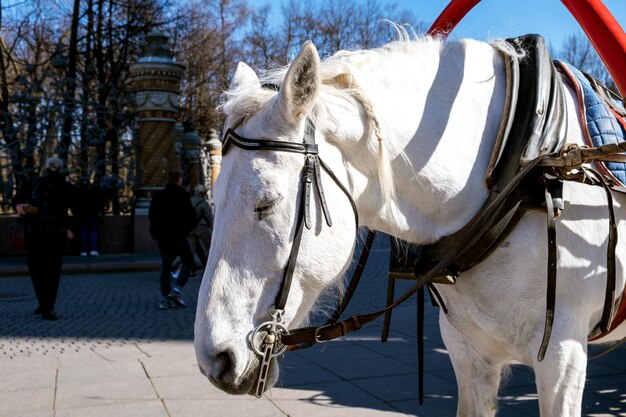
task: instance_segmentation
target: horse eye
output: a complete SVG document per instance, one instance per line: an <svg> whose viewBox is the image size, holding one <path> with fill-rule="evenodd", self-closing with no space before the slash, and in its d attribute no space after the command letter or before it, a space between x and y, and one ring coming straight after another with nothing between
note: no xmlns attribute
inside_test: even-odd
<svg viewBox="0 0 626 417"><path fill-rule="evenodd" d="M271 209L275 207L282 199L282 196L269 201L265 200L260 202L254 209L258 220L262 220L265 215L269 214Z"/></svg>

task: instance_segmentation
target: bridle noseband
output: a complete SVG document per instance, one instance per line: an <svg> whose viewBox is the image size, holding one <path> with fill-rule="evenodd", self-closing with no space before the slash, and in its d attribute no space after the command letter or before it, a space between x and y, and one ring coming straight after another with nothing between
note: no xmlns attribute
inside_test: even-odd
<svg viewBox="0 0 626 417"><path fill-rule="evenodd" d="M347 189L339 180L332 171L319 157L318 146L315 142L315 126L312 120L306 119L305 124L303 142L299 143L262 139L251 139L240 136L231 128L227 130L224 136L222 153L226 154L231 145L244 150L261 151L272 151L296 153L305 155L304 166L300 174L302 187L300 194L300 201L296 221L296 232L279 291L273 306L269 311L271 319L258 325L252 332L250 336L250 342L252 350L261 357L261 365L255 392L255 397L261 397L264 391L267 380L271 359L283 353L288 347L281 342L282 336L290 334L288 330L282 323L282 318L291 286L301 242L305 227L310 230L312 226L310 212L311 190L315 187L327 225L332 228L332 221L326 201L321 178L322 169L331 177L348 198L355 216L355 224L358 228L358 214L355 203Z"/></svg>

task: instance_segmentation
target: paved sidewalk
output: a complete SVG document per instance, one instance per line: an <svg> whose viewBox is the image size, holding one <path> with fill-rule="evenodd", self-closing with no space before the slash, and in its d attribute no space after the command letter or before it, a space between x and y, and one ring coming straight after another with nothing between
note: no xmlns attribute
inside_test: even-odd
<svg viewBox="0 0 626 417"><path fill-rule="evenodd" d="M190 281L183 293L191 304L187 309L161 311L156 308L158 300L158 277L156 272L72 274L63 277L57 310L60 320L46 323L32 313L36 305L28 277L6 277L0 280L0 417L89 417L93 416L150 417L268 417L419 416L450 417L456 414L456 386L448 355L441 341L437 324L437 311L427 304L425 402L421 408L417 403L416 335L415 304L413 300L394 312L391 337L385 345L379 341L381 323L376 322L352 336L307 350L289 353L283 361L281 383L259 400L249 396L230 396L215 389L198 371L192 343L196 295L201 281ZM622 348L590 365L583 416L626 416L626 349ZM532 371L515 366L501 394L499 417L538 416L538 411ZM387 247L379 242L356 296L352 310L362 312L383 305L386 285Z"/></svg>
<svg viewBox="0 0 626 417"><path fill-rule="evenodd" d="M63 275L71 275L97 273L158 271L160 267L160 258L158 254L147 254L124 253L120 254L113 254L101 255L97 257L64 256L62 268ZM26 265L26 255L16 255L8 257L0 257L0 277L28 276L28 269Z"/></svg>

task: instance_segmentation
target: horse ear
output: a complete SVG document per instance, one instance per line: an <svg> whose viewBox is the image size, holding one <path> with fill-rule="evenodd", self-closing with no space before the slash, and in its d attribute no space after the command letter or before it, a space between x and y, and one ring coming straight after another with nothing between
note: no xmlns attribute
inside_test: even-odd
<svg viewBox="0 0 626 417"><path fill-rule="evenodd" d="M280 96L279 100L280 106L289 121L296 123L302 120L309 113L313 106L321 84L320 65L320 61L318 51L311 41L305 42L297 56L291 64L284 81L280 89Z"/></svg>
<svg viewBox="0 0 626 417"><path fill-rule="evenodd" d="M252 68L243 62L239 62L236 69L235 73L231 81L230 89L234 90L241 86L245 85L258 86L258 88L261 88L261 84L257 75Z"/></svg>

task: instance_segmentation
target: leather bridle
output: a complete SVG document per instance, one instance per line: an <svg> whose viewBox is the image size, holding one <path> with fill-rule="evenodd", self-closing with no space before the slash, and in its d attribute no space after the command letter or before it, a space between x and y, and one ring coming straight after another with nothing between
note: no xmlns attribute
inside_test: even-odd
<svg viewBox="0 0 626 417"><path fill-rule="evenodd" d="M315 180L315 187L328 227L332 224L321 181L321 168L325 171L344 193L351 205L355 216L355 224L358 229L359 219L355 202L347 189L318 155L318 147L315 141L315 126L311 120L307 118L302 143L298 143L263 139L253 139L242 137L234 131L241 121L225 132L222 153L226 154L231 144L244 150L289 152L303 154L305 158L304 166L300 174L302 187L296 222L296 232L281 284L273 306L268 312L272 320L261 323L253 329L249 337L251 349L262 358L255 393L256 398L261 397L264 391L272 358L279 356L287 350L296 350L332 340L358 330L364 325L376 319L404 302L429 283L454 259L456 253L450 253L417 280L416 284L383 309L365 314L355 315L343 320L339 320L353 295L363 273L375 236L375 231L369 231L363 245L361 254L343 299L341 299L335 311L323 325L289 330L281 323L291 286L304 228L311 229L310 208L311 189ZM429 286L441 305L440 296L433 287Z"/></svg>
<svg viewBox="0 0 626 417"><path fill-rule="evenodd" d="M287 344L283 344L282 337L289 334L288 329L282 323L282 318L291 287L297 259L305 226L309 231L312 227L310 211L311 192L314 187L327 225L332 228L332 219L327 205L321 178L322 168L346 195L353 209L356 227L358 227L359 221L355 202L346 188L327 165L319 158L318 146L315 142L315 126L312 120L306 119L302 144L298 143L263 139L251 139L240 136L231 128L227 130L224 136L222 153L226 154L231 145L244 150L261 151L274 151L304 154L304 166L300 174L301 180L300 200L296 220L296 232L287 263L283 273L282 281L273 307L268 310L272 320L259 324L252 332L250 336L250 342L252 350L261 357L261 365L255 392L255 397L260 397L265 389L270 363L272 358L282 354L287 348Z"/></svg>

